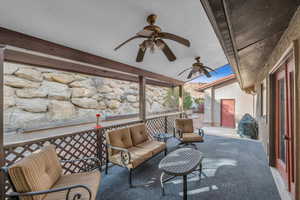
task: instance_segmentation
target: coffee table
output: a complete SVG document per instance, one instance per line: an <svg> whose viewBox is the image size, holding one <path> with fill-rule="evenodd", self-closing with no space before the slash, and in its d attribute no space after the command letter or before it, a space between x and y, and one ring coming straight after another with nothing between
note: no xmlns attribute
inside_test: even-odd
<svg viewBox="0 0 300 200"><path fill-rule="evenodd" d="M156 140L165 142L166 143L168 139L169 139L174 136L168 133L158 133L156 134L152 137L156 138Z"/></svg>
<svg viewBox="0 0 300 200"><path fill-rule="evenodd" d="M159 169L160 169L164 172L162 172L160 181L161 181L162 194L164 195L164 183L178 176L183 176L183 200L187 200L187 175L191 173L196 170L199 170L199 175L201 179L202 170L202 166L203 154L199 151L194 149L188 148L181 148L172 152L160 161L159 165ZM171 175L171 177L164 180L163 179L164 174Z"/></svg>

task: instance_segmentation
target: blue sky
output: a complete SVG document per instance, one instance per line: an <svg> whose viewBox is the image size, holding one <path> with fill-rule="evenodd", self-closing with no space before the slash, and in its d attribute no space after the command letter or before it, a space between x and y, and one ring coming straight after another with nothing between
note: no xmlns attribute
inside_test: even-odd
<svg viewBox="0 0 300 200"><path fill-rule="evenodd" d="M217 80L221 78L235 73L233 71L231 65L227 64L223 66L217 69L216 70L216 74L215 72L211 72L209 73L213 76L210 78L208 78L204 75L201 76L189 82L194 82L207 83Z"/></svg>

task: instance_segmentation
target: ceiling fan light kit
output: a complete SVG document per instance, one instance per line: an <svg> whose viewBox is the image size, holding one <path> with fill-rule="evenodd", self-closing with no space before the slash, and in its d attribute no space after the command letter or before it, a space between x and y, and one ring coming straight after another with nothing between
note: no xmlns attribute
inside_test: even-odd
<svg viewBox="0 0 300 200"><path fill-rule="evenodd" d="M152 54L156 48L162 51L170 62L175 61L176 57L172 51L169 47L164 41L163 39L171 40L181 44L187 47L190 47L190 41L186 39L176 35L166 32L162 32L162 30L158 25L154 25L158 17L154 14L152 14L147 17L147 21L149 25L146 26L134 36L117 46L114 50L117 50L124 45L132 40L139 38L143 38L145 39L140 45L139 43L139 48L136 59L136 62L142 62L146 51L148 48ZM190 69L191 69L187 77L188 80L195 74L200 73L198 74L203 74L208 77L211 77L210 71L215 71L208 67L203 65L200 61L200 57L195 57L196 62L192 66L184 70L177 75L179 76Z"/></svg>
<svg viewBox="0 0 300 200"><path fill-rule="evenodd" d="M192 67L187 68L179 73L178 76L182 75L185 72L189 70L190 70L189 75L188 73L187 79L189 79L195 74L201 74L199 75L204 74L207 78L208 76L208 78L212 76L210 73L211 71L212 73L212 71L216 73L216 71L209 67L205 66L204 65L204 64L200 62L200 58L199 56L195 58L196 62L192 65Z"/></svg>
<svg viewBox="0 0 300 200"><path fill-rule="evenodd" d="M145 26L142 31L139 32L134 36L122 43L113 50L117 50L124 45L132 40L140 38L144 38L145 39L139 46L139 48L136 59L136 62L142 62L146 51L148 49L150 49L150 52L154 52L156 48L162 51L170 62L175 61L176 57L172 51L169 47L164 41L163 39L171 40L181 44L185 46L190 47L190 43L189 40L173 34L165 32L162 32L162 30L159 26L155 25L154 25L156 21L158 15L152 14L147 17L147 21L149 25Z"/></svg>

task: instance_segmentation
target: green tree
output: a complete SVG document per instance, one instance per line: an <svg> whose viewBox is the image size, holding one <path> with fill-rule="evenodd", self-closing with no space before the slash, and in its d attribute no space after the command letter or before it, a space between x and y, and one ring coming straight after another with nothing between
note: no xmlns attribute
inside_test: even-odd
<svg viewBox="0 0 300 200"><path fill-rule="evenodd" d="M194 101L197 105L204 104L204 99L202 98L195 98Z"/></svg>
<svg viewBox="0 0 300 200"><path fill-rule="evenodd" d="M177 87L173 89L171 88L169 89L167 94L165 98L165 104L172 108L174 108L178 107L179 103L179 88ZM184 89L183 92L183 109L185 110L190 109L193 103L193 100L189 92L186 92Z"/></svg>

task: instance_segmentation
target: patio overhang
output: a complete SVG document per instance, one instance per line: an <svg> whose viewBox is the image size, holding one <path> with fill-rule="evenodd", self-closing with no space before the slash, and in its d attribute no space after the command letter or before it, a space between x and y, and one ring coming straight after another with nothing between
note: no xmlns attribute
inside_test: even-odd
<svg viewBox="0 0 300 200"><path fill-rule="evenodd" d="M68 1L55 1L39 2L30 0L25 3L13 0L5 3L0 9L3 16L0 21L1 28L0 33L0 43L9 45L77 61L100 66L108 70L114 70L161 81L174 85L181 85L188 81L187 74L178 77L179 72L191 66L196 56L200 56L202 61L205 65L215 69L228 63L220 44L203 8L198 0L193 0L188 3L177 0L150 4L146 0L130 3L119 0L102 3L98 2L87 3L77 0L70 5ZM177 58L175 62L169 62L159 50L152 54L147 51L143 62L137 63L135 60L140 39L132 41L117 51L113 50L120 42L124 41L138 32L147 24L146 17L153 13L158 16L157 25L161 27L163 31L175 34L188 39L192 46L188 48L170 40L165 41L172 50ZM89 13L84 15L77 15L84 12Z"/></svg>
<svg viewBox="0 0 300 200"><path fill-rule="evenodd" d="M31 36L6 29L0 27L0 44L7 46L5 51L4 58L7 61L22 63L61 70L81 73L122 80L134 82L138 82L138 76L143 76L147 78L147 83L149 84L161 86L172 87L185 84L184 82L170 77L134 67L129 65L91 54L54 43L36 38Z"/></svg>
<svg viewBox="0 0 300 200"><path fill-rule="evenodd" d="M259 74L264 71L264 66L266 62L290 21L299 4L299 0L290 0L282 1L278 0L270 1L262 1L258 0L252 1L213 0L212 0L201 0L203 6L217 35L228 60L233 67L237 75L241 88L247 91L252 88L257 80Z"/></svg>

